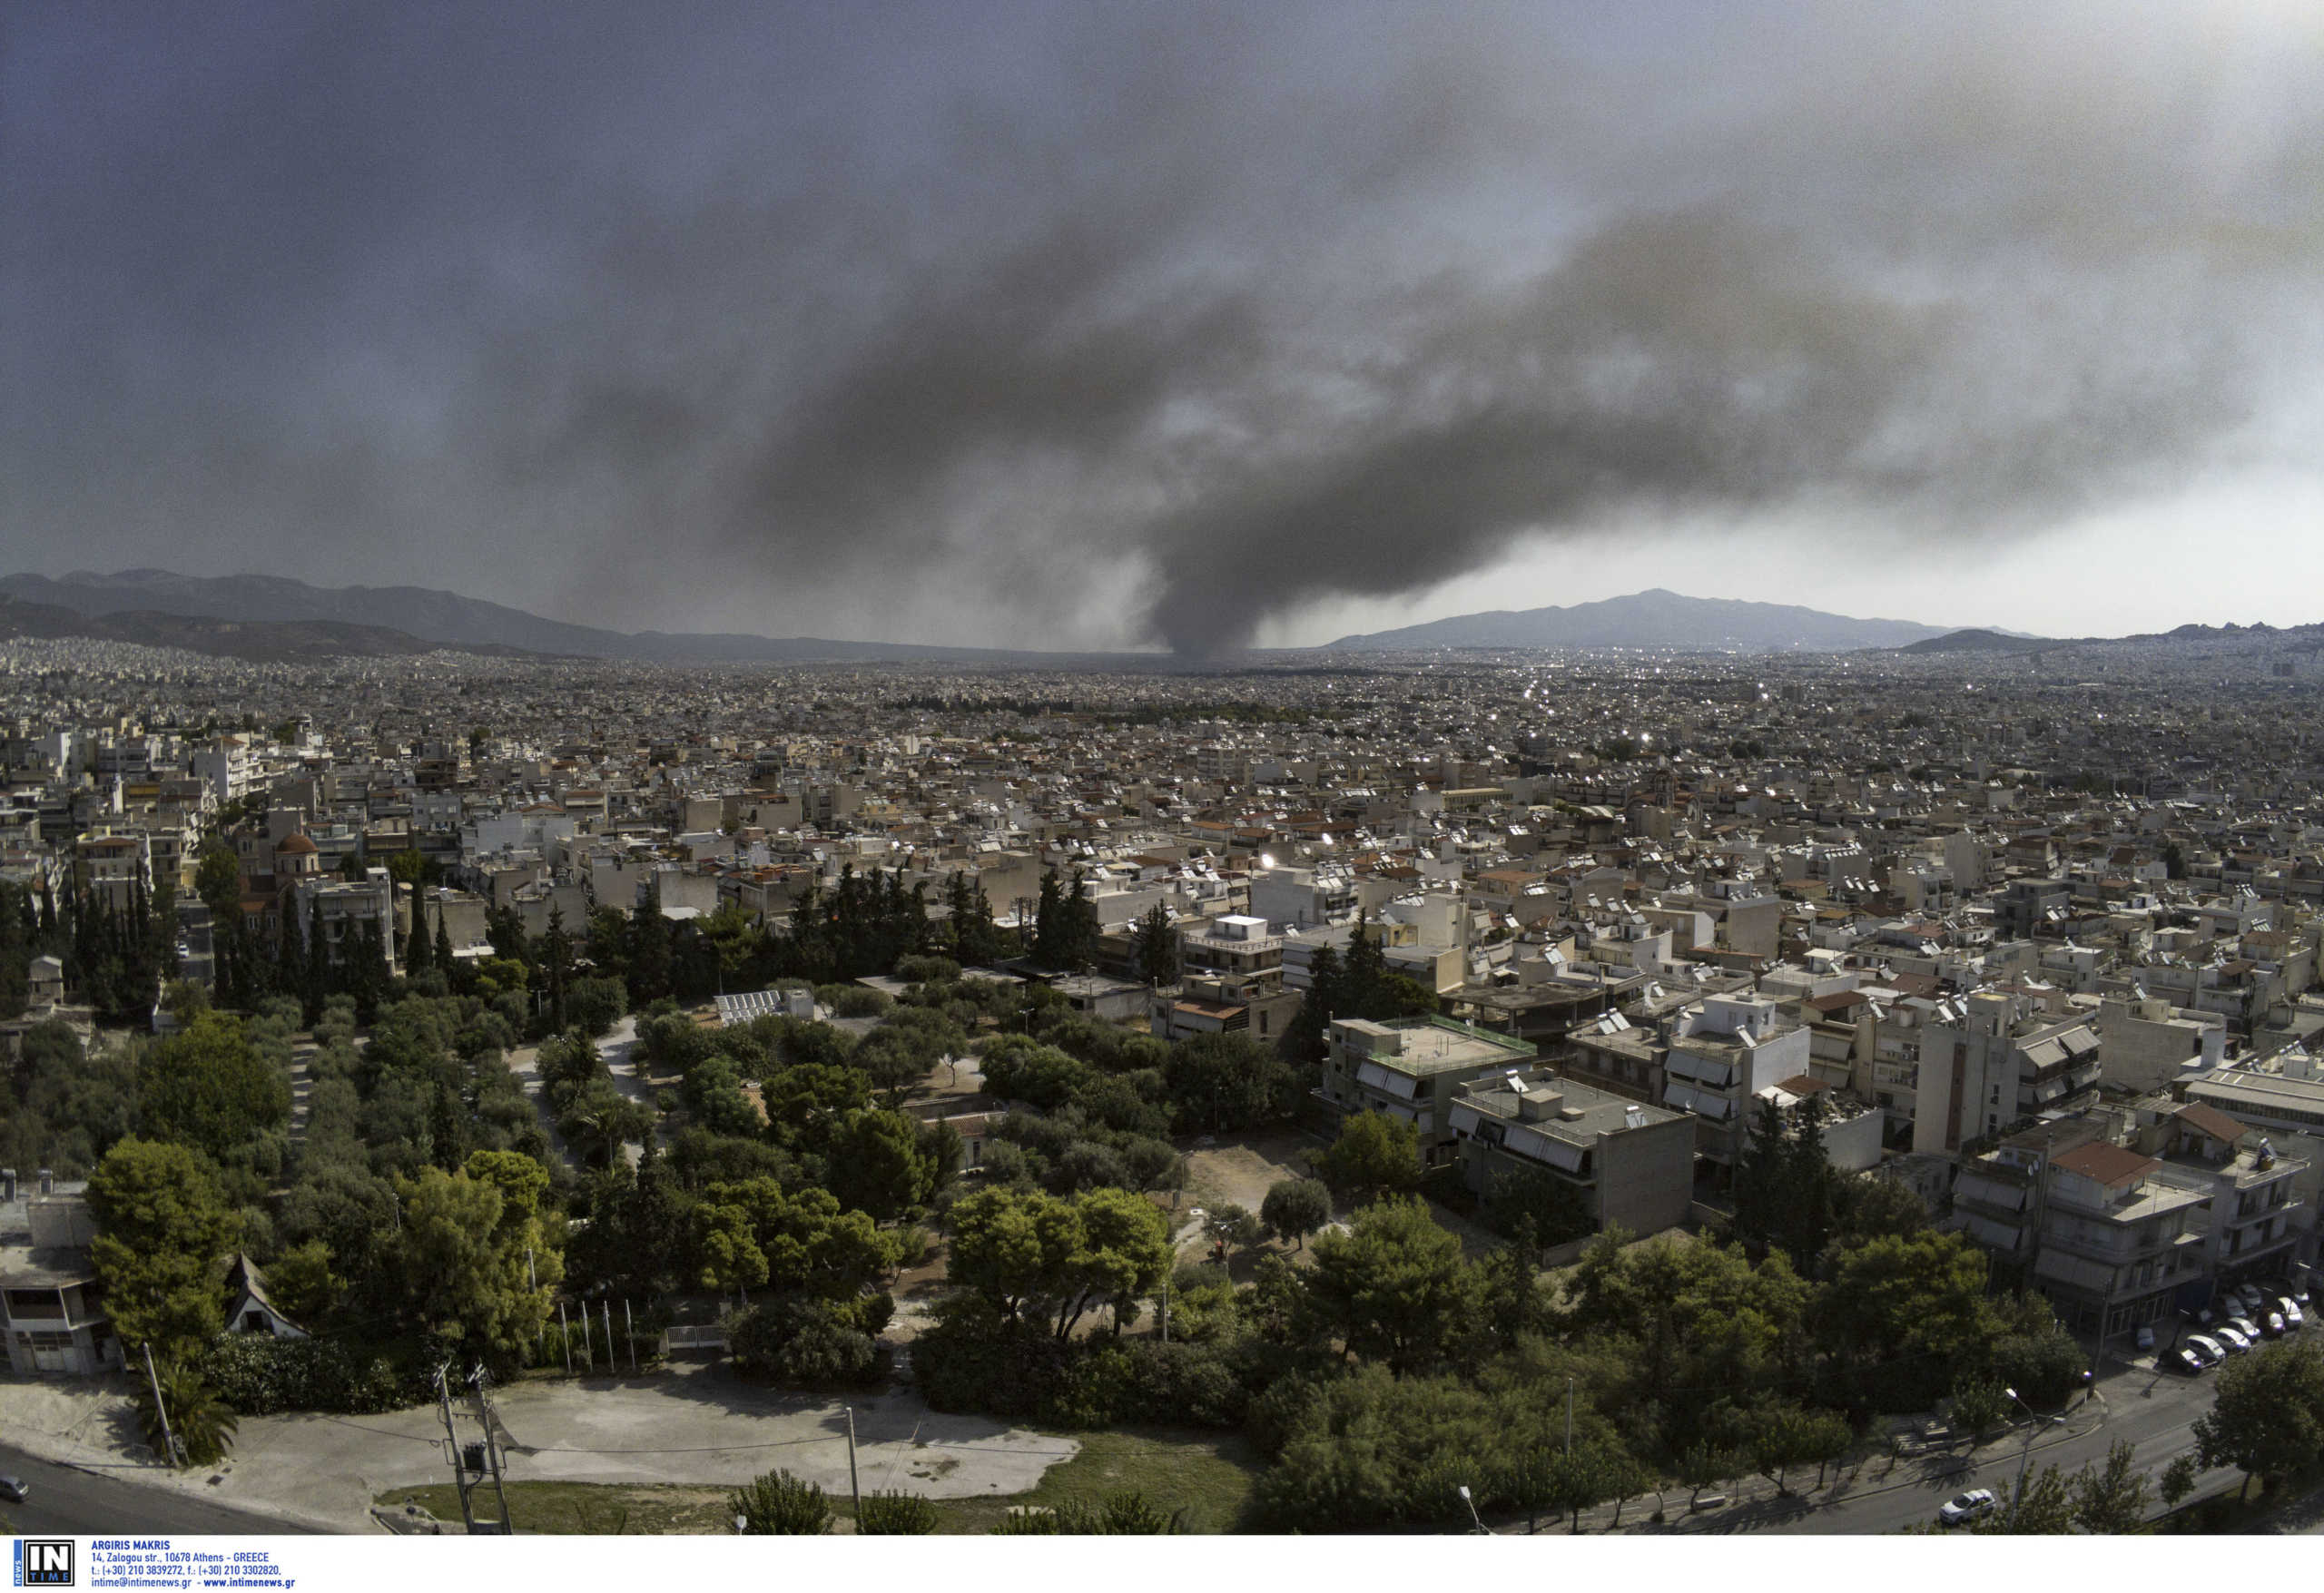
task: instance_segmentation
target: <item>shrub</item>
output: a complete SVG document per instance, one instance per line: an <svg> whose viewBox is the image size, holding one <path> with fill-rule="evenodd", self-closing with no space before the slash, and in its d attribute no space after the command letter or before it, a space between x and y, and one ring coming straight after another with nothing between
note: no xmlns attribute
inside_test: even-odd
<svg viewBox="0 0 2324 1593"><path fill-rule="evenodd" d="M359 1350L340 1341L281 1339L261 1334L221 1334L206 1345L200 1360L200 1373L223 1401L244 1415L261 1415L292 1411L360 1414L391 1411L432 1398L433 1383L417 1363L401 1365L390 1355Z"/></svg>
<svg viewBox="0 0 2324 1593"><path fill-rule="evenodd" d="M804 1295L773 1299L726 1318L728 1343L737 1369L748 1375L811 1387L855 1387L877 1382L884 1377L888 1352L876 1338L893 1311L893 1301L882 1293L843 1303Z"/></svg>
<svg viewBox="0 0 2324 1593"><path fill-rule="evenodd" d="M924 1535L937 1532L940 1520L938 1509L924 1497L899 1492L875 1492L864 1497L855 1522L858 1535Z"/></svg>
<svg viewBox="0 0 2324 1593"><path fill-rule="evenodd" d="M850 984L830 984L815 988L814 993L817 1003L835 1016L842 1018L871 1018L883 1016L894 1007L892 998L881 991L864 986Z"/></svg>
<svg viewBox="0 0 2324 1593"><path fill-rule="evenodd" d="M1041 1329L1005 1321L980 1298L967 1295L940 1305L937 1323L921 1333L912 1343L912 1381L933 1410L951 1413L984 1413L1017 1420L1032 1419L1048 1391L1060 1383L1073 1352Z"/></svg>
<svg viewBox="0 0 2324 1593"><path fill-rule="evenodd" d="M1111 1493L1095 1504L1072 1500L1049 1509L1021 1509L1011 1513L990 1530L996 1535L1165 1535L1184 1532L1183 1510L1165 1514L1136 1490Z"/></svg>
<svg viewBox="0 0 2324 1593"><path fill-rule="evenodd" d="M1137 1341L1083 1349L1072 1357L1058 1384L1044 1395L1037 1416L1047 1424L1095 1430L1121 1425L1191 1425L1226 1428L1240 1425L1249 1401L1246 1391L1216 1351L1207 1344Z"/></svg>
<svg viewBox="0 0 2324 1593"><path fill-rule="evenodd" d="M763 1475L734 1493L731 1499L733 1513L743 1520L742 1532L751 1535L820 1535L828 1529L832 1513L822 1487L795 1478L786 1469Z"/></svg>
<svg viewBox="0 0 2324 1593"><path fill-rule="evenodd" d="M1241 1424L1250 1397L1236 1362L1214 1344L1147 1341L1062 1342L1039 1328L1001 1320L979 1300L960 1299L940 1308L939 1322L914 1341L913 1380L932 1409L950 1412L974 1412L1083 1430L1140 1424L1233 1427Z"/></svg>

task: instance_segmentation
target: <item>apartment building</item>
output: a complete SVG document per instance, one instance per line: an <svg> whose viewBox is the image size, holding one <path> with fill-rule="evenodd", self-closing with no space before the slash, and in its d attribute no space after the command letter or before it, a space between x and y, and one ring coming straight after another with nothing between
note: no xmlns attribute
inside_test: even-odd
<svg viewBox="0 0 2324 1593"><path fill-rule="evenodd" d="M1677 1014L1669 1030L1660 1106L1691 1114L1698 1123L1698 1153L1707 1165L1700 1170L1717 1181L1728 1177L1742 1151L1754 1097L1788 1078L1811 1074L1811 1037L1807 1026L1782 1017L1778 1003L1760 996L1738 993L1712 997Z"/></svg>
<svg viewBox="0 0 2324 1593"><path fill-rule="evenodd" d="M2163 1169L2160 1158L2107 1142L2101 1124L2081 1116L2050 1123L2006 1136L1996 1149L1965 1162L1954 1189L1955 1222L2052 1300L2068 1327L2110 1336L2157 1321L2173 1307L2182 1287L2201 1289L2208 1269L2208 1192L2156 1176Z"/></svg>
<svg viewBox="0 0 2324 1593"><path fill-rule="evenodd" d="M1196 920L1180 934L1183 964L1190 971L1244 977L1272 974L1280 978L1285 943L1282 938L1270 933L1268 920L1253 915L1227 914L1213 919Z"/></svg>
<svg viewBox="0 0 2324 1593"><path fill-rule="evenodd" d="M84 1196L85 1184L57 1184L44 1171L34 1187L20 1192L14 1171L0 1171L0 1337L5 1337L9 1368L17 1376L94 1376L123 1365L123 1354L98 1293L96 1275L87 1250L96 1233Z"/></svg>
<svg viewBox="0 0 2324 1593"><path fill-rule="evenodd" d="M1362 1019L1338 1019L1332 1022L1320 1095L1330 1108L1342 1113L1380 1111L1416 1125L1423 1158L1433 1164L1449 1160L1455 1144L1449 1119L1449 1106L1459 1085L1531 1063L1537 1054L1531 1045L1436 1017L1381 1023Z"/></svg>
<svg viewBox="0 0 2324 1593"><path fill-rule="evenodd" d="M1932 1152L1955 1151L1974 1140L1996 1136L2014 1124L2037 1115L2067 1115L2094 1106L2102 1075L2100 1039L2088 1018L2077 1015L2061 1018L2035 1014L2024 995L1980 990L1925 1018L1915 1088L1914 1150Z"/></svg>
<svg viewBox="0 0 2324 1593"><path fill-rule="evenodd" d="M1540 1067L1490 1073L1453 1086L1445 1116L1469 1189L1489 1199L1497 1175L1518 1170L1552 1176L1581 1193L1597 1226L1617 1225L1643 1236L1685 1223L1692 1211L1694 1130L1688 1116L1603 1091Z"/></svg>

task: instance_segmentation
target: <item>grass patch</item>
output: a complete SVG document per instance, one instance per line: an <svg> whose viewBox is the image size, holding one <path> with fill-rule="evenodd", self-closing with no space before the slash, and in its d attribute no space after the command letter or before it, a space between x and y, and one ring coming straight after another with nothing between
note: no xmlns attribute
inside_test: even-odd
<svg viewBox="0 0 2324 1593"><path fill-rule="evenodd" d="M1074 1458L1049 1468L1036 1489L1017 1495L933 1500L945 1533L989 1532L1014 1506L1056 1506L1069 1500L1097 1501L1112 1493L1135 1490L1165 1511L1182 1510L1189 1532L1216 1533L1236 1530L1262 1462L1241 1435L1210 1431L1140 1430L1068 1435L1082 1447ZM731 1531L730 1487L526 1481L506 1484L515 1529L537 1534L713 1534ZM385 1509L416 1502L440 1520L460 1520L458 1493L448 1483L392 1490L376 1500ZM835 1520L851 1518L850 1501L843 1487L829 1495ZM896 1485L912 1492L910 1480Z"/></svg>
<svg viewBox="0 0 2324 1593"><path fill-rule="evenodd" d="M512 1523L517 1532L535 1534L700 1534L731 1532L730 1488L679 1485L635 1485L527 1480L506 1484ZM398 1489L379 1496L377 1503L383 1509L399 1509L406 1502L417 1503L441 1521L460 1522L458 1493L450 1483ZM479 1505L486 1509L497 1508L488 1481L480 1490Z"/></svg>
<svg viewBox="0 0 2324 1593"><path fill-rule="evenodd" d="M1135 1490L1165 1511L1183 1509L1188 1531L1216 1534L1236 1529L1261 1463L1249 1443L1237 1433L1137 1430L1068 1434L1082 1447L1076 1456L1049 1469L1035 1490L1012 1496L933 1500L944 1518L943 1531L957 1533L988 1532L1014 1506L1056 1506L1069 1500L1098 1500L1111 1493Z"/></svg>

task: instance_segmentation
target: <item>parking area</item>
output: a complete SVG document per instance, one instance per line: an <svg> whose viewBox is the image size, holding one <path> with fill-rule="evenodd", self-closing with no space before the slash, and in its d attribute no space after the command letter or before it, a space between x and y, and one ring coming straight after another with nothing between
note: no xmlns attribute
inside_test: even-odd
<svg viewBox="0 0 2324 1593"><path fill-rule="evenodd" d="M2261 1343L2305 1332L2313 1321L2312 1303L2305 1283L2272 1280L2221 1291L2211 1305L2192 1313L2176 1313L2142 1332L2144 1339L2115 1340L2112 1347L2117 1358L2138 1369L2197 1377Z"/></svg>

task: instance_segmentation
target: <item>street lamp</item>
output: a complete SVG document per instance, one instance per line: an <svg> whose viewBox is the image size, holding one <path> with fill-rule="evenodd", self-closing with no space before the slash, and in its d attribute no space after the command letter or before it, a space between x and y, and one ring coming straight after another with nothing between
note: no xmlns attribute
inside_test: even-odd
<svg viewBox="0 0 2324 1593"><path fill-rule="evenodd" d="M2034 1438L2043 1425L2064 1425L2064 1416L2043 1416L2037 1412L2021 1398L2014 1388L2005 1388L2004 1392L2033 1419L2028 1427L2011 1511L2013 1528L2022 1507L2025 1490L2031 1453Z"/></svg>
<svg viewBox="0 0 2324 1593"><path fill-rule="evenodd" d="M1493 1535L1482 1523L1474 1505L1471 1489L1464 1484L1458 1487L1458 1493L1463 1502L1470 1509L1474 1526L1474 1532L1478 1535Z"/></svg>

